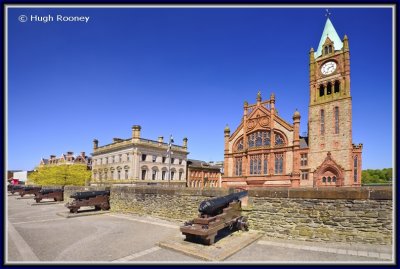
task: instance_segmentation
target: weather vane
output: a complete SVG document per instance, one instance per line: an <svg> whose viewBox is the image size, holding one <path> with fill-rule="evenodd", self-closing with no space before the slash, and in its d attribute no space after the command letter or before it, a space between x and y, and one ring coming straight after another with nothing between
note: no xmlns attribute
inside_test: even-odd
<svg viewBox="0 0 400 269"><path fill-rule="evenodd" d="M328 19L331 14L327 8L326 10L326 14L325 15Z"/></svg>

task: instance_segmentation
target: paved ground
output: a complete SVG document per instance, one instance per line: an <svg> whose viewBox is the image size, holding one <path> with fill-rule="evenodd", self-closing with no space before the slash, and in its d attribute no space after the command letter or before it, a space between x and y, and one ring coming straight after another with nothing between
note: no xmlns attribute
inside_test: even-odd
<svg viewBox="0 0 400 269"><path fill-rule="evenodd" d="M31 206L33 199L19 199L10 195L8 199L8 205L6 263L13 264L28 263L68 263L72 262L79 263L93 262L106 263L206 263L205 261L174 251L159 247L158 242L173 237L179 236L179 223L143 216L111 213L70 218L60 217L57 213L69 211L62 203L57 203ZM379 245L333 244L286 240L263 237L229 257L222 263L229 263L233 264L244 263L270 264L277 263L332 263L379 264L393 264L392 247Z"/></svg>

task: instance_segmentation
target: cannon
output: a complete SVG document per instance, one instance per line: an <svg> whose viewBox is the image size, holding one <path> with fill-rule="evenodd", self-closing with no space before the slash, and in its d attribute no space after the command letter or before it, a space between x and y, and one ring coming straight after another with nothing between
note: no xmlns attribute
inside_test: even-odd
<svg viewBox="0 0 400 269"><path fill-rule="evenodd" d="M63 201L63 196L64 190L59 188L52 188L48 189L41 189L34 198L37 204L38 203L44 199L52 199L55 201Z"/></svg>
<svg viewBox="0 0 400 269"><path fill-rule="evenodd" d="M26 187L22 187L19 192L20 196L22 197L27 194L34 194L34 196L37 196L38 192L42 189L41 188L40 186L24 186Z"/></svg>
<svg viewBox="0 0 400 269"><path fill-rule="evenodd" d="M248 193L247 191L242 191L240 192L234 193L221 197L206 200L200 203L198 210L199 212L198 217L190 221L184 223L180 228L181 233L186 236L186 240L191 241L200 242L206 245L210 245L214 244L215 238L220 230L229 227L230 230L237 230L248 231L247 217L241 216L241 198L246 197Z"/></svg>
<svg viewBox="0 0 400 269"><path fill-rule="evenodd" d="M21 189L26 185L11 185L10 189L8 190L12 193L10 194L18 193L23 190Z"/></svg>
<svg viewBox="0 0 400 269"><path fill-rule="evenodd" d="M70 213L77 213L80 207L85 206L94 206L96 210L107 210L110 208L109 201L110 192L111 191L108 190L104 191L94 191L80 192L76 192L69 197L74 199L73 201L69 202L65 205L70 211Z"/></svg>

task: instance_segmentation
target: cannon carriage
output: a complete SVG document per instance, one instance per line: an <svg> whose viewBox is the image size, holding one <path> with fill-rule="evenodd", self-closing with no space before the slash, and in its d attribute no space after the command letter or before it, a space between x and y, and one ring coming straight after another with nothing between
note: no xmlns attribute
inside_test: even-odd
<svg viewBox="0 0 400 269"><path fill-rule="evenodd" d="M19 193L21 192L23 187L25 187L25 185L8 185L8 191L12 193L11 194Z"/></svg>
<svg viewBox="0 0 400 269"><path fill-rule="evenodd" d="M230 230L241 230L246 231L248 228L247 218L241 215L241 198L247 196L247 191L241 191L243 192L233 193L226 196L215 198L201 202L198 209L199 213L198 217L190 221L186 222L180 228L181 233L186 236L186 240L191 241L199 241L206 245L213 245L218 232L225 228L229 227Z"/></svg>
<svg viewBox="0 0 400 269"><path fill-rule="evenodd" d="M53 188L49 189L41 189L34 198L37 204L38 203L44 199L52 199L55 201L63 201L63 196L64 190L61 188Z"/></svg>
<svg viewBox="0 0 400 269"><path fill-rule="evenodd" d="M65 205L70 211L70 213L77 213L81 206L93 206L97 210L107 210L110 208L109 199L110 193L109 189L104 191L94 191L80 192L76 192L69 197L74 199L73 201L69 202Z"/></svg>
<svg viewBox="0 0 400 269"><path fill-rule="evenodd" d="M28 194L32 194L36 197L39 192L42 188L43 187L37 186L24 186L26 187L22 187L19 191L20 196L23 197Z"/></svg>

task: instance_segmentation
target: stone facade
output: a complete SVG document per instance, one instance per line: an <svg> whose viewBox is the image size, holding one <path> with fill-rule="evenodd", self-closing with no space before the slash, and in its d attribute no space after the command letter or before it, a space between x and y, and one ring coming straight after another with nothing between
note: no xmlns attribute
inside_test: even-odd
<svg viewBox="0 0 400 269"><path fill-rule="evenodd" d="M187 138L183 138L183 146L168 144L163 142L163 137L159 137L157 141L141 138L140 135L141 127L135 124L132 128L132 138L126 139L114 138L113 143L99 147L97 138L94 141L93 154L92 185L117 184L134 184L138 183L143 184L161 184L171 182L171 184L178 183L186 184L187 157L188 153L187 148Z"/></svg>
<svg viewBox="0 0 400 269"><path fill-rule="evenodd" d="M235 131L231 135L229 127L224 129L225 145L224 151L225 165L225 173L221 184L226 187L274 187L279 186L298 187L361 186L362 152L362 144L354 145L352 141L352 100L350 92L350 62L349 45L347 35L341 41L328 17L317 52L311 48L309 61L310 97L308 119L308 137L299 136L300 124L300 115L297 110L293 115L293 122L289 123L280 117L275 106L276 99L274 94L267 100L262 101L260 91L257 96L257 103L250 105L245 101L242 121ZM276 141L279 136L281 141Z"/></svg>

